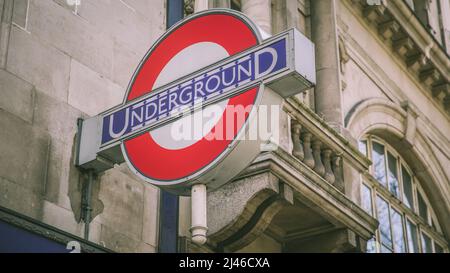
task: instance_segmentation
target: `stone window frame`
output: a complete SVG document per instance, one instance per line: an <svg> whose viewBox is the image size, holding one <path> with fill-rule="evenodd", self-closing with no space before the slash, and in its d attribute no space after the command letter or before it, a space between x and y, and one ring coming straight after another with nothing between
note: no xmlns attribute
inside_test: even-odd
<svg viewBox="0 0 450 273"><path fill-rule="evenodd" d="M420 184L421 183L407 163L397 151L383 139L373 135L367 135L359 140L360 151L370 159L372 158L372 144L375 142L384 146L385 172L387 176L388 162L387 156L389 152L396 158L399 194L399 197L395 196L389 189L389 185L385 186L374 178L372 181L366 179L362 181L361 192L361 199L365 197L362 192L364 186L370 189L371 207L372 211L367 212L378 219L378 214L376 200L377 196L379 196L388 203L389 223L391 236L392 250L393 254L395 249L394 232L392 221L392 211L395 210L402 216L402 223L403 239L406 248L406 252L412 253L408 239L409 239L407 226L408 221L416 226L416 235L419 252L423 253L422 233L431 239L432 252L435 253L437 248L442 249L445 253L449 252L447 245L435 213L423 189ZM402 167L410 175L413 192L413 202L411 209L403 203L404 193ZM368 242L368 249L373 249L374 252L381 253L381 246L382 248L380 229L378 229L374 238ZM418 196L419 192L424 200L427 207L428 219L422 219L419 214ZM369 170L371 174L375 173L373 163ZM360 149L365 146L365 151ZM362 145L363 141L367 144Z"/></svg>

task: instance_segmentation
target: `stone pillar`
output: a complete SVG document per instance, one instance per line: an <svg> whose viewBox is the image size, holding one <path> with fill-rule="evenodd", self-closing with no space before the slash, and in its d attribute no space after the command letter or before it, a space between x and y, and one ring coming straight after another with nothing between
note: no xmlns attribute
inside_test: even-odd
<svg viewBox="0 0 450 273"><path fill-rule="evenodd" d="M325 177L324 177L329 183L334 184L335 180L335 176L333 171L332 169L332 165L331 160L332 150L328 149L324 149L322 152L323 156L323 162L325 169Z"/></svg>
<svg viewBox="0 0 450 273"><path fill-rule="evenodd" d="M311 1L311 29L312 39L316 47L316 60L317 82L315 89L315 100L316 112L325 119L328 124L340 132L342 127L342 113L341 94L339 68L338 42L337 35L336 10L336 0L315 0Z"/></svg>
<svg viewBox="0 0 450 273"><path fill-rule="evenodd" d="M271 21L271 0L242 0L241 5L242 12L244 13L264 31L269 34L273 33L272 32Z"/></svg>
<svg viewBox="0 0 450 273"><path fill-rule="evenodd" d="M304 160L304 153L302 143L300 138L301 136L301 132L302 126L297 121L293 120L291 122L291 131L293 147L293 151L292 154L297 158L302 161Z"/></svg>
<svg viewBox="0 0 450 273"><path fill-rule="evenodd" d="M287 0L277 0L273 2L272 17L272 33L275 34L290 28L296 28L304 34L304 25L301 24L305 22L300 18L301 16L299 10L299 4L297 1Z"/></svg>
<svg viewBox="0 0 450 273"><path fill-rule="evenodd" d="M323 177L325 174L325 169L324 165L322 161L321 154L321 147L322 145L320 141L318 140L314 140L312 145L314 161L315 161L315 165L313 170L321 176Z"/></svg>

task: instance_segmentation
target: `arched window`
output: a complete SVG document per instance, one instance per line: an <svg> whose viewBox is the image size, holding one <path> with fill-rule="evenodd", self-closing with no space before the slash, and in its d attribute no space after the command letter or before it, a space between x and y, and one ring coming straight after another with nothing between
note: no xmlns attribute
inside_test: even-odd
<svg viewBox="0 0 450 273"><path fill-rule="evenodd" d="M375 237L368 242L367 251L371 253L379 252L384 253L403 253L407 252L414 253L439 253L446 252L446 242L438 223L436 216L417 178L396 150L380 138L373 136L366 136L359 143L359 150L373 161L370 171L372 175L365 178L361 186L361 204L363 209L378 220L380 224Z"/></svg>

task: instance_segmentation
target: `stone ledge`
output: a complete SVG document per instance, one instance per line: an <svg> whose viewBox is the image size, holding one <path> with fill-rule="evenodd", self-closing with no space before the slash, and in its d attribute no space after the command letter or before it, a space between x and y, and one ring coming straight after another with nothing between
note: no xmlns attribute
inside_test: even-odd
<svg viewBox="0 0 450 273"><path fill-rule="evenodd" d="M284 150L279 149L275 151L263 153L256 159L252 165L239 175L240 179L269 171L293 189L294 196L299 197L301 201L318 212L321 215L332 223L337 227L348 228L365 240L370 240L378 227L378 221L367 213L361 208L342 193L299 160Z"/></svg>
<svg viewBox="0 0 450 273"><path fill-rule="evenodd" d="M286 205L294 203L292 189L281 181L274 175L268 171L233 181L225 186L208 194L208 244L218 251L235 251L244 247L250 243L262 233L267 227L275 215Z"/></svg>

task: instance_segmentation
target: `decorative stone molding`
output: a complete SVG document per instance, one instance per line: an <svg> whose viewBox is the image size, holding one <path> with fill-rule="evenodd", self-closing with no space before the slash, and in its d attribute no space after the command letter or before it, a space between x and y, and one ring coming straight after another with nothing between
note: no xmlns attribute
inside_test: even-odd
<svg viewBox="0 0 450 273"><path fill-rule="evenodd" d="M263 172L269 172L280 179L292 189L294 196L304 204L309 207L329 221L336 229L343 228L348 228L365 240L371 239L378 225L378 221L370 216L354 203L339 190L307 166L285 150L280 148L274 151L261 154L241 175L241 177L248 177Z"/></svg>
<svg viewBox="0 0 450 273"><path fill-rule="evenodd" d="M450 209L450 187L448 183L449 180L443 169L447 167L444 162L438 159L433 151L430 147L430 139L436 137L430 128L415 116L413 106L408 103L403 103L403 107L384 99L374 98L365 100L357 104L346 118L346 126L356 137L360 138L369 133L374 134L384 139L397 150L413 169L415 174L423 183L421 184L430 200L431 204L439 219L444 233L447 238L450 236L450 220L447 216ZM374 179L370 173L367 172L363 174L364 179ZM407 124L413 121L408 121L408 117L415 120L415 127ZM393 195L391 202L400 202ZM412 136L405 136L410 133ZM413 145L410 144L413 138ZM411 126L409 130L407 126Z"/></svg>
<svg viewBox="0 0 450 273"><path fill-rule="evenodd" d="M346 63L350 60L350 56L348 54L346 46L344 39L340 36L339 37L339 54L340 58L341 70L342 74L345 74L346 70L345 67Z"/></svg>
<svg viewBox="0 0 450 273"><path fill-rule="evenodd" d="M379 5L369 5L368 0L346 0L345 3L358 14L365 19L370 26L377 31L380 36L403 61L413 76L416 77L431 94L436 101L441 105L448 115L450 115L450 91L449 87L450 77L450 61L449 57L443 49L441 45L437 43L433 36L420 22L408 5L403 1L381 1Z"/></svg>
<svg viewBox="0 0 450 273"><path fill-rule="evenodd" d="M235 251L246 246L250 243L264 231L270 223L273 217L285 206L289 204L293 204L293 198L292 189L287 185L283 183L275 176L269 172L265 172L249 177L245 177L237 180L215 191L211 192L208 196L208 244L219 251Z"/></svg>
<svg viewBox="0 0 450 273"><path fill-rule="evenodd" d="M184 15L187 16L188 16L194 13L195 9L195 0L184 0Z"/></svg>
<svg viewBox="0 0 450 273"><path fill-rule="evenodd" d="M404 101L401 105L402 107L406 112L405 126L404 139L407 144L411 146L413 146L416 133L417 124L416 122L418 115L416 110L415 110L413 105L408 101Z"/></svg>
<svg viewBox="0 0 450 273"><path fill-rule="evenodd" d="M392 132L399 139L404 138L406 113L402 107L385 99L373 98L358 102L347 115L345 119L345 126L354 134L357 139L361 139L371 127L385 127L383 126L389 124L393 127ZM390 120L386 118L390 116Z"/></svg>

